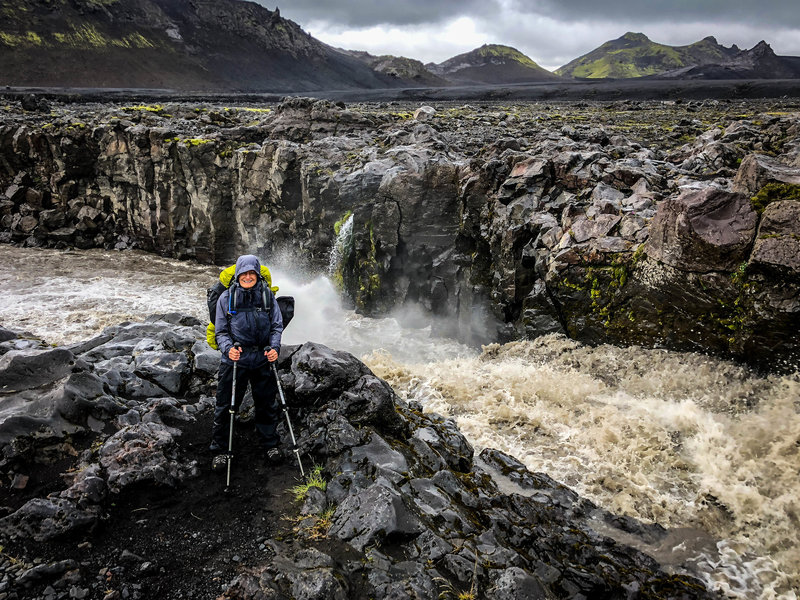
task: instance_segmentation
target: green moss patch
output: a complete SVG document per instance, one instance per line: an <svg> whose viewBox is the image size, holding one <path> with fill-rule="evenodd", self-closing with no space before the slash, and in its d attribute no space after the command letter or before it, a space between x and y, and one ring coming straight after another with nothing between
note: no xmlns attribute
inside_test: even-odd
<svg viewBox="0 0 800 600"><path fill-rule="evenodd" d="M352 211L348 210L342 217L341 219L337 221L334 225L334 233L338 236L340 232L342 227L352 215Z"/></svg>
<svg viewBox="0 0 800 600"><path fill-rule="evenodd" d="M779 183L773 182L765 185L756 195L751 198L751 205L760 215L770 203L780 200L800 200L800 185L796 184Z"/></svg>

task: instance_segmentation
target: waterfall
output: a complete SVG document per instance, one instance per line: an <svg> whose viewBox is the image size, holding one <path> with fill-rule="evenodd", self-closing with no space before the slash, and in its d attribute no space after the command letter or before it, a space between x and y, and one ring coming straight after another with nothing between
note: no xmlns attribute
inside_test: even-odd
<svg viewBox="0 0 800 600"><path fill-rule="evenodd" d="M344 258L348 255L352 248L353 234L353 215L351 212L339 226L336 240L331 250L329 259L328 274L333 280L338 280L337 273Z"/></svg>

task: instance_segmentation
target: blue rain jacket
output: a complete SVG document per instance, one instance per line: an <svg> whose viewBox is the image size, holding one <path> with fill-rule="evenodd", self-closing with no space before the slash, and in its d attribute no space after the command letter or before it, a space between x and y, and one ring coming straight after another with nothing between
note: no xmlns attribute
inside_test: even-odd
<svg viewBox="0 0 800 600"><path fill-rule="evenodd" d="M235 341L245 349L237 364L246 368L257 368L269 362L264 354L265 349L270 347L279 352L283 327L281 313L273 292L261 281L248 290L241 288L238 284L239 275L251 270L260 273L260 263L254 255L243 255L237 261L233 285L221 294L217 302L215 326L217 344L222 354L222 361L230 364L234 363L227 356ZM267 310L264 309L263 297L266 293Z"/></svg>

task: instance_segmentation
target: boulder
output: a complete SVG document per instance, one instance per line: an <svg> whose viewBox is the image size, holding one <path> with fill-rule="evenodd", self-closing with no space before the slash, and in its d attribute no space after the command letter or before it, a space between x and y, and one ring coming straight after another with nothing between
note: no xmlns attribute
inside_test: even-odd
<svg viewBox="0 0 800 600"><path fill-rule="evenodd" d="M294 393L297 397L308 399L316 403L323 402L337 396L365 375L371 374L364 364L349 353L333 350L321 344L309 343L303 345L292 357L292 373L294 377Z"/></svg>
<svg viewBox="0 0 800 600"><path fill-rule="evenodd" d="M745 157L740 166L733 181L733 190L746 195L753 196L767 184L774 182L796 185L800 185L800 168L782 163L774 158L761 154L750 154Z"/></svg>
<svg viewBox="0 0 800 600"><path fill-rule="evenodd" d="M70 351L62 348L36 352L9 352L0 359L0 389L6 394L17 392L43 386L68 376L76 366L80 368L78 360ZM13 339L14 336L6 339Z"/></svg>
<svg viewBox="0 0 800 600"><path fill-rule="evenodd" d="M99 522L101 512L98 506L92 505L84 509L78 507L73 501L63 498L35 498L26 503L19 509L10 515L0 520L0 525L7 534L13 538L33 539L38 542L44 542L90 529Z"/></svg>
<svg viewBox="0 0 800 600"><path fill-rule="evenodd" d="M34 112L50 112L50 107L47 101L43 98L38 97L34 94L27 94L22 97L20 102L23 110Z"/></svg>
<svg viewBox="0 0 800 600"><path fill-rule="evenodd" d="M102 380L93 373L68 350L59 348L50 350L16 350L7 352L0 359L0 445L9 442L19 436L27 435L34 431L38 434L59 437L89 428L88 418L102 419L121 411L121 406L106 395Z"/></svg>
<svg viewBox="0 0 800 600"><path fill-rule="evenodd" d="M412 511L405 506L402 496L390 486L380 482L376 482L364 491L348 497L335 511L329 534L336 538L346 541L356 549L363 550L365 546L378 543L386 539L396 539L406 537L414 537L424 530L423 525Z"/></svg>
<svg viewBox="0 0 800 600"><path fill-rule="evenodd" d="M349 418L353 423L359 426L373 425L383 431L398 433L402 430L403 426L402 420L395 408L396 395L388 384L371 374L363 376L351 386L349 390L343 393L340 402L342 415Z"/></svg>
<svg viewBox="0 0 800 600"><path fill-rule="evenodd" d="M647 255L677 269L699 272L722 271L732 271L747 260L750 247L755 237L758 216L747 197L741 194L728 192L717 188L707 188L701 191L684 193L661 203L651 226L646 248Z"/></svg>
<svg viewBox="0 0 800 600"><path fill-rule="evenodd" d="M172 395L178 395L186 384L191 370L191 366L187 355L182 352L146 351L135 356L135 368L134 373L141 378L154 383Z"/></svg>
<svg viewBox="0 0 800 600"><path fill-rule="evenodd" d="M211 348L205 340L198 341L192 346L191 353L194 357L194 363L193 368L194 372L198 373L205 376L213 376L217 374L221 360L220 352Z"/></svg>
<svg viewBox="0 0 800 600"><path fill-rule="evenodd" d="M99 463L106 472L106 480L110 490L116 494L131 485L142 482L173 487L183 478L197 474L196 461L180 461L174 437L176 431L158 422L143 422L122 429L109 438L99 450Z"/></svg>
<svg viewBox="0 0 800 600"><path fill-rule="evenodd" d="M592 220L582 216L577 218L570 228L570 231L575 242L581 243L593 238L598 238L606 236L621 220L620 215L604 214L600 214Z"/></svg>
<svg viewBox="0 0 800 600"><path fill-rule="evenodd" d="M783 277L787 277L797 280L800 276L800 201L794 200L785 200L771 203L764 210L750 259L749 266L756 270L779 273Z"/></svg>
<svg viewBox="0 0 800 600"><path fill-rule="evenodd" d="M435 108L426 105L419 108L414 111L413 118L418 121L426 121L431 119L436 113Z"/></svg>
<svg viewBox="0 0 800 600"><path fill-rule="evenodd" d="M487 595L498 600L541 600L546 599L550 596L540 582L538 578L522 569L517 567L510 567L499 572L494 580L493 588L487 592Z"/></svg>

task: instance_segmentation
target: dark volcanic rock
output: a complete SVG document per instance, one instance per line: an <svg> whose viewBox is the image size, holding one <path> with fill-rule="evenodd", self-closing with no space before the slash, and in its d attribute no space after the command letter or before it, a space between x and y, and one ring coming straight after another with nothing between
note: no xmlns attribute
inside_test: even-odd
<svg viewBox="0 0 800 600"><path fill-rule="evenodd" d="M512 457L487 449L474 461L472 447L451 421L408 405L353 356L310 342L301 347L284 347L280 361L280 374L298 434L298 445L317 465L317 475L328 481L327 487L312 488L293 520L296 525L271 539L248 541L262 550L224 589L223 598L254 599L287 597L300 598L435 597L445 581L452 590L480 589L492 597L627 597L630 589L657 598L712 598L696 579L664 573L652 558L596 533L591 524L601 517L609 527L652 541L665 531L621 520L601 510L543 474L532 473ZM140 493L146 499L158 488L178 488L198 475L196 462L175 443L184 428L193 428L197 418L210 419L210 405L194 397L134 400L117 397L112 399L129 410L115 419L108 413L100 423L98 440L78 458L65 477L68 487L30 500L0 520L0 542L28 548L38 556L60 540L68 539L70 551L100 542L97 536L115 534L111 524L105 534L98 525L113 514L115 505ZM94 366L103 363L95 351L116 341L115 358L121 358L122 341L136 342L130 349L184 336L175 316L160 316L139 324L132 323L110 328L98 339L73 347L82 361L94 353ZM7 572L11 586L23 584L37 594L52 579L62 576L85 586L91 584L60 556L43 566ZM136 575L138 589L147 590L147 581L162 572L151 557L119 547L102 564L121 565ZM35 424L2 444L2 470L23 466L19 457L9 464L10 445L36 447L42 443ZM121 567L104 567L100 573L104 590L126 575ZM198 568L192 573L202 586L219 586L219 573ZM158 538L203 549L214 540L174 538L163 530ZM193 487L199 497L190 499L205 509L213 495L207 484ZM24 362L16 358L13 381L24 381ZM236 533L242 544L256 534L247 524ZM519 491L511 494L500 490L498 478ZM189 359L189 344L178 344L175 351ZM135 517L147 523L149 503ZM206 520L190 510L179 518ZM41 378L19 387L46 385ZM273 497L257 499L268 509ZM189 327L202 340L202 327Z"/></svg>
<svg viewBox="0 0 800 600"><path fill-rule="evenodd" d="M148 422L135 424L120 430L105 442L99 453L100 464L105 471L107 484L112 492L118 493L126 487L144 481L160 485L174 486L179 480L196 473L196 463L181 464L178 460L174 438L177 432L159 423Z"/></svg>
<svg viewBox="0 0 800 600"><path fill-rule="evenodd" d="M734 180L733 185L735 190L748 195L754 195L762 189L767 183L782 183L800 185L800 174L797 167L784 164L770 157L759 154L750 154L743 160Z"/></svg>
<svg viewBox="0 0 800 600"><path fill-rule="evenodd" d="M23 433L33 430L44 436L62 437L68 434L91 428L92 420L96 422L120 411L120 406L105 393L102 380L89 370L88 365L74 356L69 350L59 348L51 350L16 350L5 353L0 360L0 443L8 443Z"/></svg>
<svg viewBox="0 0 800 600"><path fill-rule="evenodd" d="M412 539L419 535L425 529L417 516L405 506L402 496L390 485L385 485L379 481L355 495L350 495L339 506L333 518L330 534L347 542L357 550L363 550L365 546L381 545L387 539L397 540Z"/></svg>
<svg viewBox="0 0 800 600"><path fill-rule="evenodd" d="M673 199L669 199L661 204L651 226L649 238L645 250L649 256L665 264L688 271L706 272L711 271L732 271L747 258L755 233L757 222L757 215L746 196L711 188L698 192L690 192Z"/></svg>
<svg viewBox="0 0 800 600"><path fill-rule="evenodd" d="M750 265L756 270L766 270L775 269L784 277L797 280L800 275L800 201L791 200L773 202L766 207L763 214L750 261Z"/></svg>
<svg viewBox="0 0 800 600"><path fill-rule="evenodd" d="M783 332L798 327L795 289L786 286L781 274L793 270L794 237L772 230L773 215L763 212L774 201L798 201L800 129L781 102L732 106L717 102L678 104L620 102L604 104L440 106L422 123L411 118L418 105L348 106L324 100L289 98L271 108L179 104L108 107L97 116L57 107L51 123L34 114L12 117L0 130L0 156L9 166L0 178L2 240L31 246L139 248L182 258L225 263L244 251L289 256L317 271L331 267L333 279L360 313L385 316L398 308L422 314L435 332L482 344L561 331L583 342L633 344L713 352L762 365L793 365L800 350ZM212 356L195 351L193 365L172 354L182 341L152 343L132 369L123 338L88 354L113 388L130 399L183 393L201 371L209 375L216 369ZM302 381L300 387L317 394L315 382ZM92 126L72 126L80 116ZM765 218L764 238L755 239Z"/></svg>
<svg viewBox="0 0 800 600"><path fill-rule="evenodd" d="M0 520L6 535L13 539L14 537L31 538L36 541L42 542L90 528L96 524L100 517L100 510L98 506L91 506L85 510L78 508L72 501L65 499L48 499L33 499L11 515Z"/></svg>
<svg viewBox="0 0 800 600"><path fill-rule="evenodd" d="M298 396L310 398L314 401L325 400L338 396L370 371L363 364L351 355L330 350L326 346L312 344L305 345L292 355L292 371L294 375L294 386L295 392Z"/></svg>
<svg viewBox="0 0 800 600"><path fill-rule="evenodd" d="M17 334L14 332L1 326L0 327L0 342L4 342L15 339L17 338Z"/></svg>

